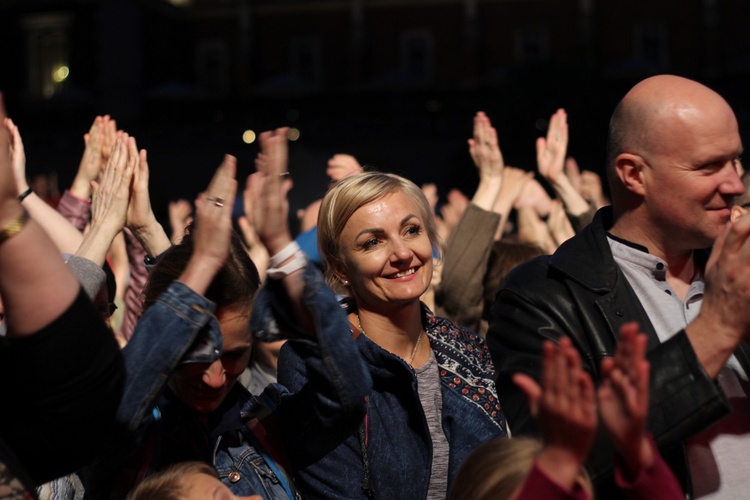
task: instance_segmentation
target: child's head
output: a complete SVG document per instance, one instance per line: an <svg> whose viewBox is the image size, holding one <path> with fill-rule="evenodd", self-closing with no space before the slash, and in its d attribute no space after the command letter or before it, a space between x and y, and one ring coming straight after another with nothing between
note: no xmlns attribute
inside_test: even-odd
<svg viewBox="0 0 750 500"><path fill-rule="evenodd" d="M511 500L519 492L537 457L543 449L543 443L537 439L529 437L518 437L514 438L497 438L484 443L475 449L466 459L461 466L452 485L450 500ZM587 474L582 469L580 481L587 492L593 492L593 487Z"/></svg>
<svg viewBox="0 0 750 500"><path fill-rule="evenodd" d="M239 499L258 500L262 498L257 495L249 497L237 497L221 482L215 469L209 465L201 462L184 462L172 466L165 470L148 477L129 494L126 500L203 500L207 498L220 498L230 500Z"/></svg>

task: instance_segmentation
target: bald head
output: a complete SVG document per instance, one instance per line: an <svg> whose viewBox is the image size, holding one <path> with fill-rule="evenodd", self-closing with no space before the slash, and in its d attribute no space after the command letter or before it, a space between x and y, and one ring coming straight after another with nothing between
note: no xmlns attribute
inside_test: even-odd
<svg viewBox="0 0 750 500"><path fill-rule="evenodd" d="M728 104L719 94L698 82L674 75L658 75L644 80L633 87L620 102L615 109L610 122L607 149L607 168L610 185L614 193L618 188L617 177L614 173L615 164L618 156L623 153L646 155L670 147L670 136L685 127L695 126L708 115L720 114L734 118L734 114Z"/></svg>

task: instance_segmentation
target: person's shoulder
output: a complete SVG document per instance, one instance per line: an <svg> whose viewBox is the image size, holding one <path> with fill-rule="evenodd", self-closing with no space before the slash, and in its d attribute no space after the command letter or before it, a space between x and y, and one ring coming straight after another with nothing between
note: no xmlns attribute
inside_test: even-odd
<svg viewBox="0 0 750 500"><path fill-rule="evenodd" d="M490 361L489 352L485 339L471 330L456 323L449 319L432 315L428 325L428 333L437 350L442 351L446 354L450 352L458 352L466 359L472 359L481 366Z"/></svg>

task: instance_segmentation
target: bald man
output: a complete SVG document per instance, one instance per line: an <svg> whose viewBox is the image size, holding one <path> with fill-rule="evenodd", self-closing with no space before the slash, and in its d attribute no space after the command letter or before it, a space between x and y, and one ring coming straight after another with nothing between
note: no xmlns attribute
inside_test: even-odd
<svg viewBox="0 0 750 500"><path fill-rule="evenodd" d="M512 271L496 298L487 339L498 371L498 393L513 434L535 433L524 395L510 380L513 373L524 372L539 380L542 342L570 336L595 384L600 380L600 360L613 354L620 325L635 320L648 337L648 356L651 363L651 401L647 426L686 491L698 498L745 498L750 487L746 454L750 447L750 412L747 399L750 352L743 343L750 331L750 216L740 218L728 231L734 198L745 192L736 169L742 146L734 113L722 96L694 81L663 74L640 82L617 105L610 122L607 165L613 205L600 210L591 224L551 255L534 260ZM613 450L606 438L600 435L588 463L601 498L614 498L612 476ZM710 261L706 249L714 246Z"/></svg>

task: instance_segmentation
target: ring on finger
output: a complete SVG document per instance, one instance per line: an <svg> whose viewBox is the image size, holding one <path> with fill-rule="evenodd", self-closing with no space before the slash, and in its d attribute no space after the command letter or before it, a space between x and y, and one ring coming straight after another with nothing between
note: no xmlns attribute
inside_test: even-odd
<svg viewBox="0 0 750 500"><path fill-rule="evenodd" d="M223 207L225 199L221 197L211 197L207 198L207 201L212 202L218 207Z"/></svg>

